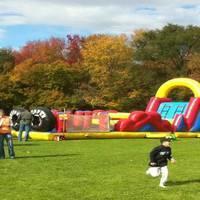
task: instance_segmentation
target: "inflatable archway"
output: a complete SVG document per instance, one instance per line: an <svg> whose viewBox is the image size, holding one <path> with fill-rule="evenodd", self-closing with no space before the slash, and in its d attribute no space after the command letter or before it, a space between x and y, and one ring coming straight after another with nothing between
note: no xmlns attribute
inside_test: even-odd
<svg viewBox="0 0 200 200"><path fill-rule="evenodd" d="M194 97L200 97L200 83L192 79L186 78L174 78L176 79L172 79L166 82L162 85L161 86L158 90L156 94L156 97L159 98L166 98L170 92L171 91L175 88L180 87L185 87L191 89L194 95Z"/></svg>

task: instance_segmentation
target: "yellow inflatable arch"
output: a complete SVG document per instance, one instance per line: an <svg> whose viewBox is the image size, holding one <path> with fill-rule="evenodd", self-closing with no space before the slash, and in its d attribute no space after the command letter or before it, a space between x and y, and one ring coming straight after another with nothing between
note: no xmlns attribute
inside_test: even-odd
<svg viewBox="0 0 200 200"><path fill-rule="evenodd" d="M185 87L191 89L194 95L194 97L200 97L200 83L192 79L186 78L174 78L176 79L172 79L166 82L162 85L161 85L156 94L156 97L159 98L166 98L172 89L179 87Z"/></svg>

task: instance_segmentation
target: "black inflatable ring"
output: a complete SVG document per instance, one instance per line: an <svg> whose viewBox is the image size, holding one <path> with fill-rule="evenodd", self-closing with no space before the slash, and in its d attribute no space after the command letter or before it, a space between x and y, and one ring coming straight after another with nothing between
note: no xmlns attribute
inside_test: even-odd
<svg viewBox="0 0 200 200"><path fill-rule="evenodd" d="M19 129L19 127L21 115L22 112L26 110L22 108L16 108L14 109L10 112L11 125L14 130L18 131Z"/></svg>
<svg viewBox="0 0 200 200"><path fill-rule="evenodd" d="M32 125L32 130L37 131L46 132L50 131L55 128L56 122L56 120L53 114L48 108L44 107L38 107L36 108L31 110L32 116L33 114Z"/></svg>

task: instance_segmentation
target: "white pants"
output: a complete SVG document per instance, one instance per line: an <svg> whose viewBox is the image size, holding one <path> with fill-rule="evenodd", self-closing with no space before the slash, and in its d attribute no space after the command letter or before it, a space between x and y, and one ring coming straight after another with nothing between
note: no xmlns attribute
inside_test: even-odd
<svg viewBox="0 0 200 200"><path fill-rule="evenodd" d="M162 167L150 167L146 172L146 174L151 175L153 177L159 177L157 176L161 175L160 184L160 185L164 185L167 181L168 177L168 167L166 166Z"/></svg>

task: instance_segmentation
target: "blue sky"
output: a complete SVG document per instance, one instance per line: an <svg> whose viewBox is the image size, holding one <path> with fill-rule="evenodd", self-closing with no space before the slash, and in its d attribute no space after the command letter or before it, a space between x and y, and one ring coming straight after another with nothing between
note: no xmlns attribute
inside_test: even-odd
<svg viewBox="0 0 200 200"><path fill-rule="evenodd" d="M18 49L24 45L27 41L48 39L52 36L57 37L64 37L68 34L75 34L86 35L94 33L104 33L117 34L124 33L129 34L138 29L150 29L161 28L168 23L173 23L182 25L186 25L190 24L200 26L200 7L199 0L175 0L171 1L157 0L97 0L34 0L0 0L0 47L9 47Z"/></svg>
<svg viewBox="0 0 200 200"><path fill-rule="evenodd" d="M4 26L3 29L7 32L4 32L4 34L2 38L0 38L0 46L3 47L13 48L17 49L23 46L26 42L36 40L42 40L47 39L51 37L60 37L64 38L68 34L75 34L88 35L89 33L85 30L74 30L68 27L62 26L39 25L32 25L26 24L28 25L22 25Z"/></svg>

